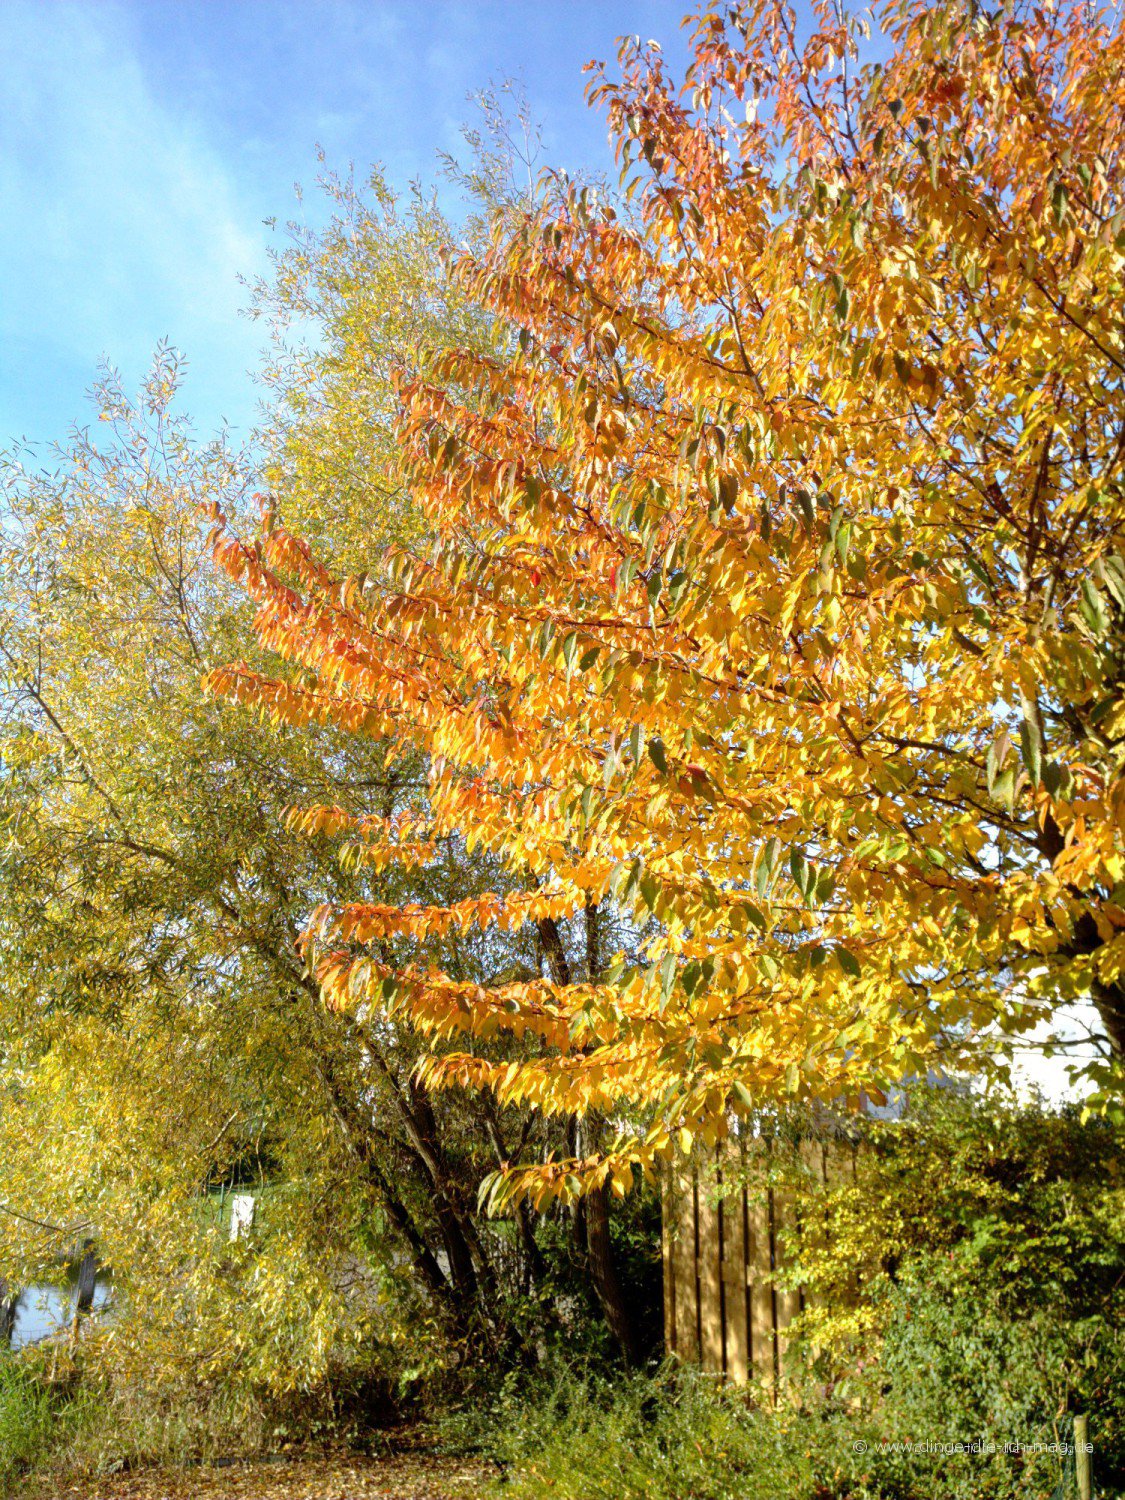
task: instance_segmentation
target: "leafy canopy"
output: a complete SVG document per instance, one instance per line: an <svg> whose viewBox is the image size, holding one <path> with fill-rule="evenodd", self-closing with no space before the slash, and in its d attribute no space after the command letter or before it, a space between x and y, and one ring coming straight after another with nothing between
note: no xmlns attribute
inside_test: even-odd
<svg viewBox="0 0 1125 1500"><path fill-rule="evenodd" d="M1115 1052L1125 1047L1122 680L1125 604L1122 288L1125 35L1118 16L1075 7L904 2L881 11L883 62L864 61L864 26L820 4L807 39L784 3L706 7L682 94L653 46L626 43L618 81L597 70L591 96L608 109L624 180L620 200L550 177L527 213L457 265L461 282L507 335L493 350L449 348L431 376L403 375L401 434L412 492L434 546L398 550L386 584L336 575L272 515L257 547L220 535L219 562L259 600L258 637L296 669L285 679L238 667L212 674L213 687L285 720L383 737L409 725L430 766L426 817L393 831L356 824L387 859L421 859L429 839L455 830L537 884L440 907L347 902L322 909L308 933L329 1003L405 1017L443 1047L426 1072L552 1111L643 1112L605 1157L540 1164L497 1184L497 1201L527 1187L539 1203L607 1178L624 1191L632 1166L725 1130L730 1112L779 1094L835 1096L951 1060L997 1014L1020 1026L1066 997L1092 993ZM641 961L581 982L464 983L428 964L388 965L382 940L559 918L612 901L649 926ZM500 1031L535 1039L533 1056L502 1064L477 1045ZM308 827L349 827L348 809L310 810Z"/></svg>

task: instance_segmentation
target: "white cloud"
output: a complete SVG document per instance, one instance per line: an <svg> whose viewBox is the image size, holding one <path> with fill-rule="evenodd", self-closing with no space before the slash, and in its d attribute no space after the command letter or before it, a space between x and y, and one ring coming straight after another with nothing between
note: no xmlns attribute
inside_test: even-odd
<svg viewBox="0 0 1125 1500"><path fill-rule="evenodd" d="M247 419L254 396L240 374L252 361L259 336L237 313L246 297L236 277L261 269L265 239L256 216L243 202L215 144L208 140L198 121L176 117L152 91L132 42L127 14L113 5L18 3L7 2L0 13L0 203L0 353L5 387L19 391L21 382L46 381L82 370L87 385L99 358L106 355L134 383L146 367L155 341L166 335L185 351L193 368L188 398L208 426L217 422L223 400L232 418ZM13 370L12 353L18 351L31 367ZM83 416L79 384L70 417Z"/></svg>

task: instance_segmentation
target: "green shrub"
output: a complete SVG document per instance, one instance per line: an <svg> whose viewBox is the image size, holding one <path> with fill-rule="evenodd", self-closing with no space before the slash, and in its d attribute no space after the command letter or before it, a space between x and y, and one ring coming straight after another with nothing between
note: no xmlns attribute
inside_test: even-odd
<svg viewBox="0 0 1125 1500"><path fill-rule="evenodd" d="M514 1500L840 1500L1075 1500L1073 1459L1032 1447L1072 1442L1071 1420L1050 1421L1036 1411L1036 1396L1014 1387L981 1416L968 1386L942 1391L935 1380L916 1387L906 1369L892 1374L888 1388L860 1380L858 1391L826 1398L816 1387L791 1393L775 1406L691 1372L623 1377L613 1381L564 1376L534 1392L507 1389L489 1407L445 1424L445 1441L458 1449L475 1448L502 1466L493 1493ZM880 1452L880 1446L913 1440L941 1444L1020 1441L1025 1452ZM949 1370L968 1346L964 1337L948 1346ZM1004 1365L1010 1374L1023 1371L1019 1360Z"/></svg>
<svg viewBox="0 0 1125 1500"><path fill-rule="evenodd" d="M28 1367L6 1350L0 1350L0 1494L12 1488L17 1478L40 1458L50 1441L53 1423L52 1403L48 1392Z"/></svg>
<svg viewBox="0 0 1125 1500"><path fill-rule="evenodd" d="M756 1137L748 1152L748 1187L784 1187L802 1204L801 1231L789 1244L789 1280L821 1294L819 1302L791 1334L786 1398L777 1405L687 1371L609 1381L604 1374L566 1373L529 1388L510 1381L486 1410L461 1418L460 1441L477 1444L505 1466L504 1494L541 1500L881 1500L1069 1500L1075 1493L1072 1445L1075 1413L1088 1415L1099 1495L1125 1494L1125 1144L1102 1122L1083 1123L1076 1110L1055 1111L918 1089L905 1122L869 1124L855 1174L814 1203L815 1181L802 1161L799 1125Z"/></svg>
<svg viewBox="0 0 1125 1500"><path fill-rule="evenodd" d="M457 1449L475 1448L502 1466L495 1492L520 1500L550 1496L565 1500L747 1500L804 1495L805 1463L785 1449L777 1424L748 1408L743 1394L720 1390L703 1377L664 1371L657 1375L620 1376L612 1380L586 1373L562 1374L530 1391L511 1382L487 1408L464 1413L444 1424L444 1439ZM768 1443L777 1451L765 1455L760 1444Z"/></svg>

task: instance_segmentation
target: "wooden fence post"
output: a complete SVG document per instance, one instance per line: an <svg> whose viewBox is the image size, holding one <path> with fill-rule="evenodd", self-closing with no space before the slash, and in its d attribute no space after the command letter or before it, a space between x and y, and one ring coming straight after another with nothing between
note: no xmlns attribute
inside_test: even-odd
<svg viewBox="0 0 1125 1500"><path fill-rule="evenodd" d="M697 1241L697 1186L690 1164L676 1173L673 1185L673 1213L672 1266L676 1284L675 1303L675 1337L674 1352L685 1361L698 1362L700 1352Z"/></svg>
<svg viewBox="0 0 1125 1500"><path fill-rule="evenodd" d="M1074 1439L1076 1474L1079 1500L1093 1500L1092 1469L1091 1456L1089 1451L1089 1439L1088 1416L1079 1414L1074 1420Z"/></svg>
<svg viewBox="0 0 1125 1500"><path fill-rule="evenodd" d="M724 1374L734 1383L743 1383L748 1380L750 1369L750 1335L746 1240L747 1234L745 1190L741 1175L742 1159L741 1141L732 1141L727 1150L728 1178L722 1186L722 1238L720 1267L724 1306L725 1344ZM730 1184L731 1168L736 1175L734 1188Z"/></svg>
<svg viewBox="0 0 1125 1500"><path fill-rule="evenodd" d="M719 1185L717 1165L714 1181L696 1177L697 1209L697 1241L699 1300L700 1362L705 1372L724 1374L724 1323L723 1289L721 1277L722 1239L722 1207L716 1196Z"/></svg>
<svg viewBox="0 0 1125 1500"><path fill-rule="evenodd" d="M92 1308L96 1286L97 1262L95 1250L88 1240L79 1265L74 1313L71 1326L71 1341L77 1340L81 1319Z"/></svg>
<svg viewBox="0 0 1125 1500"><path fill-rule="evenodd" d="M97 1260L93 1246L88 1246L85 1250L80 1263L77 1283L76 1312L83 1313L87 1312L92 1308L96 1287Z"/></svg>

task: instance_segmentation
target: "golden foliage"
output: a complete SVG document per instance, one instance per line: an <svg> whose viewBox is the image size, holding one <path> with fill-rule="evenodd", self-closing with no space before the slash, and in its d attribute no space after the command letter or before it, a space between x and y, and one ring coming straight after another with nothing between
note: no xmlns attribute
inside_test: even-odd
<svg viewBox="0 0 1125 1500"><path fill-rule="evenodd" d="M260 546L219 535L217 558L257 598L259 640L297 669L285 682L232 668L212 685L291 724L324 723L373 736L407 728L429 755L429 838L454 834L536 880L527 902L483 896L446 910L343 908L313 924L329 1004L388 1006L437 1038L463 1033L466 1050L431 1062L429 1072L554 1110L643 1117L601 1160L539 1164L498 1181L496 1202L525 1188L539 1204L593 1182L626 1189L632 1167L725 1131L730 1112L773 1094L836 1096L949 1059L998 1013L1017 1025L1057 999L1092 991L1115 1049L1125 1048L1122 683L1125 558L1122 529L1125 32L1112 12L906 0L881 12L886 62L864 62L864 28L822 3L804 40L787 5L749 0L701 13L686 91L677 93L655 48L626 43L619 82L597 73L591 96L608 110L623 174L620 200L548 178L533 209L456 267L461 284L507 334L507 346L449 349L429 376L403 376L401 438L413 496L434 545L397 551L381 578L336 578L270 514ZM558 914L612 901L635 915L640 950L587 983L464 987L431 970L386 973L364 948L385 934L534 919L538 903ZM541 1055L506 1064L473 1055L471 1042L500 1028L541 1038Z"/></svg>

